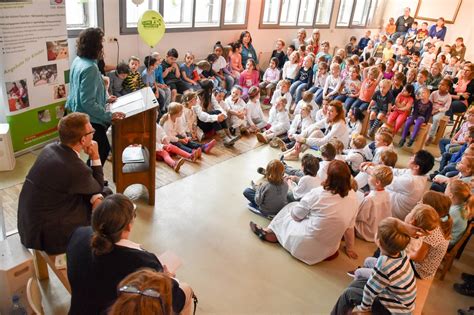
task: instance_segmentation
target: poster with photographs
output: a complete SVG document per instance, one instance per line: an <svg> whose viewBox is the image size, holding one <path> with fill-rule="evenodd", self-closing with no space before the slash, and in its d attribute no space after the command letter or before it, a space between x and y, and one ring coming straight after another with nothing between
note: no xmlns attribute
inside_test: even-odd
<svg viewBox="0 0 474 315"><path fill-rule="evenodd" d="M26 78L21 80L12 82L6 82L5 85L7 94L9 110L12 112L20 110L29 107L28 91L27 87Z"/></svg>
<svg viewBox="0 0 474 315"><path fill-rule="evenodd" d="M37 86L47 84L52 84L57 83L57 78L58 76L57 65L55 64L51 65L45 65L37 67L32 68L33 80L34 87L35 86Z"/></svg>
<svg viewBox="0 0 474 315"><path fill-rule="evenodd" d="M62 59L69 59L68 44L66 39L63 40L55 41L46 41L47 57L47 61L52 61Z"/></svg>
<svg viewBox="0 0 474 315"><path fill-rule="evenodd" d="M67 98L68 86L69 60L70 52L68 47L65 5L65 0L0 0L1 21L0 26L0 100L6 100L0 103L0 121L6 121L10 126L13 148L16 153L57 137L57 129L58 119L64 115L64 105ZM81 0L79 6L88 2Z"/></svg>

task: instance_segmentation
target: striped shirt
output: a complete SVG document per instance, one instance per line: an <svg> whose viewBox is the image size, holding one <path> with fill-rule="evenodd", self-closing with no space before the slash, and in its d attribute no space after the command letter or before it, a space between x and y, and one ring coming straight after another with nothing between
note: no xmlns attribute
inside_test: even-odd
<svg viewBox="0 0 474 315"><path fill-rule="evenodd" d="M139 72L135 72L135 73L130 72L124 80L122 84L123 87L126 93L130 93L138 90L144 87L145 87L145 85L142 80L142 78Z"/></svg>
<svg viewBox="0 0 474 315"><path fill-rule="evenodd" d="M393 314L403 314L410 313L415 309L416 287L416 282L413 270L410 264L410 260L402 250L401 256L397 258L381 255L378 259L372 275L369 279L364 288L362 304L358 308L362 310L370 310L375 298L378 297L382 305Z"/></svg>

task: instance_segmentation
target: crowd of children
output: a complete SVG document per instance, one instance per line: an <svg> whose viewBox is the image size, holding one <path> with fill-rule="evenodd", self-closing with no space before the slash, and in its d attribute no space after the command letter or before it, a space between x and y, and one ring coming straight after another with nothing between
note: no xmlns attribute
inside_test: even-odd
<svg viewBox="0 0 474 315"><path fill-rule="evenodd" d="M265 179L244 191L250 211L271 219L290 202L306 202L314 188L335 185L328 182L328 170L333 161L343 161L350 173L352 189L358 193L358 212L344 233L345 251L350 258L358 257L354 244L355 236L376 243L380 249L380 257L366 260L367 274L362 269L354 274L360 283L343 294L332 313L340 314L349 307L344 296L357 288L364 289L357 306L358 310L379 309L403 313L412 310L416 292L414 278L433 278L450 241L452 246L462 235L473 212L467 206L471 193L471 181L474 170L474 112L469 110L466 121L453 139L441 139L440 147L443 158L439 170L431 177L433 190L446 192L444 196L425 192L428 174L434 165L434 157L424 149L415 153L405 169L394 168L397 158L393 143L394 136L401 130L400 146L412 147L423 128L427 135L426 146L433 142L441 121L446 116L452 120L453 114L466 111L474 98L474 64L464 60L465 48L461 37L451 46L429 36L426 23L413 23L406 34L393 40L396 28L394 19L390 19L384 33L373 36L369 30L359 41L352 35L349 44L331 54L329 42L321 42L316 31L310 41L305 41L305 31L300 30L296 39L287 48L284 39L278 39L267 69L261 69L254 51L249 53L248 42L236 41L224 47L219 41L205 59L196 63L192 52L185 53L182 65L178 65L179 53L171 48L162 61L157 52L145 58L143 70L137 57L131 57L128 64L120 64L110 74L110 95L121 96L149 85L159 100L160 106L156 156L178 172L185 159L196 162L203 153L210 153L217 140L204 140L212 137L210 130L217 131L226 146L231 146L243 135L255 134L258 141L283 150L280 160L273 160L259 170ZM320 151L321 159L305 153L301 160L301 170L289 167L284 160L296 160L308 147ZM264 239L266 231L253 224L251 229ZM418 240L414 238L420 232L431 232ZM262 109L262 105L270 105L268 117ZM390 273L392 266L397 266L398 274ZM179 160L173 160L169 154L179 155ZM375 139L367 144L367 138Z"/></svg>

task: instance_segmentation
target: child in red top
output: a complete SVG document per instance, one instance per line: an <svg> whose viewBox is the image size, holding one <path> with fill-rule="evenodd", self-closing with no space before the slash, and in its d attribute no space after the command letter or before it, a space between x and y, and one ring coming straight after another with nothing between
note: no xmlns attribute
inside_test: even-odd
<svg viewBox="0 0 474 315"><path fill-rule="evenodd" d="M368 70L368 74L362 83L358 99L348 108L348 112L353 107L359 108L361 111L365 111L368 107L379 81L379 69L376 67L372 67ZM367 69L364 69L365 74L367 70Z"/></svg>
<svg viewBox="0 0 474 315"><path fill-rule="evenodd" d="M254 60L250 58L247 61L246 66L246 70L245 70L240 74L239 83L239 84L242 88L242 98L246 101L248 101L248 90L253 86L258 87L259 83L259 72L256 68L256 64Z"/></svg>
<svg viewBox="0 0 474 315"><path fill-rule="evenodd" d="M396 98L392 113L389 116L387 122L388 125L393 126L393 135L395 135L398 131L404 124L406 120L410 113L414 103L415 98L414 89L413 85L407 84Z"/></svg>

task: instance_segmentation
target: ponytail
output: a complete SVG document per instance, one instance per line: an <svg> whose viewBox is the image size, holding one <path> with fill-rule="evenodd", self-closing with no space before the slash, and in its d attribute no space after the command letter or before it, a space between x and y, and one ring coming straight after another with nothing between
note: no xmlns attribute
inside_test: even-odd
<svg viewBox="0 0 474 315"><path fill-rule="evenodd" d="M170 113L165 113L161 118L159 121L159 123L162 127L167 120L168 120L170 115L168 114Z"/></svg>
<svg viewBox="0 0 474 315"><path fill-rule="evenodd" d="M134 217L134 205L127 197L121 194L114 194L105 198L100 205L96 208L92 214L92 223L93 235L91 241L91 246L93 254L98 256L108 254L114 249L115 245L121 238L122 233L132 221Z"/></svg>

